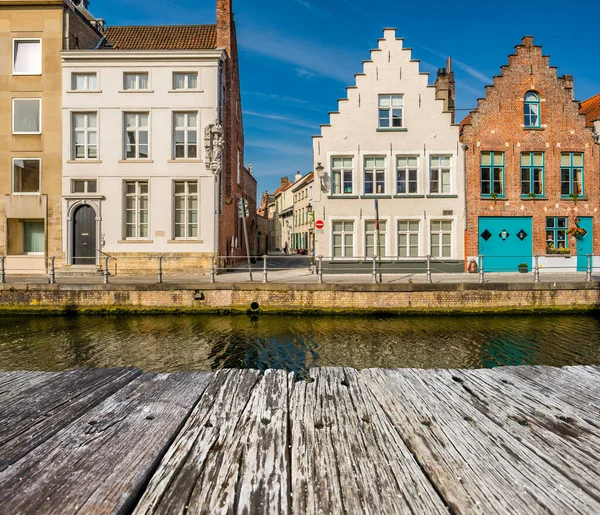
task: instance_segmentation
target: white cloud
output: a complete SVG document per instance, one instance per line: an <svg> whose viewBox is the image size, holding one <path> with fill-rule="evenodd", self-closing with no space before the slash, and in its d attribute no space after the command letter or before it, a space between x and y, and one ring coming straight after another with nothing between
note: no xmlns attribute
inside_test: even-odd
<svg viewBox="0 0 600 515"><path fill-rule="evenodd" d="M297 76L302 78L311 79L319 76L319 74L310 71L304 68L297 68L296 71Z"/></svg>
<svg viewBox="0 0 600 515"><path fill-rule="evenodd" d="M287 124L295 125L299 127L303 127L315 130L316 131L318 130L319 124L297 119L279 115L266 113L261 113L247 110L243 110L244 115L252 116L281 122Z"/></svg>
<svg viewBox="0 0 600 515"><path fill-rule="evenodd" d="M491 82L489 78L475 69L468 65L458 60L453 58L452 63L472 77L481 81L486 84L490 84Z"/></svg>

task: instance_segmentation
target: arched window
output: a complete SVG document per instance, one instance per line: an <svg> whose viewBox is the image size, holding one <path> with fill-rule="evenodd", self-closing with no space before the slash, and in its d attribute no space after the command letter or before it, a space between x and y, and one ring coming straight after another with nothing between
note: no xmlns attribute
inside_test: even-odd
<svg viewBox="0 0 600 515"><path fill-rule="evenodd" d="M530 91L525 94L524 99L524 127L540 127L540 98L538 94L532 91Z"/></svg>

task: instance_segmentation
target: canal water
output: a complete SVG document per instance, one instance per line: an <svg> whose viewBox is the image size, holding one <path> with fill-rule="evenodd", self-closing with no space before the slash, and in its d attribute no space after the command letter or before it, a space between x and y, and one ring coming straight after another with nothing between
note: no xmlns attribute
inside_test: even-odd
<svg viewBox="0 0 600 515"><path fill-rule="evenodd" d="M0 318L0 370L34 370L59 371L82 367L111 367L132 366L147 371L206 371L224 368L278 368L302 373L314 366L342 366L360 369L377 367L462 368L483 368L511 365L559 365L600 364L600 315L522 316L427 316L379 317L239 315L233 316L198 315L18 317L6 316Z"/></svg>

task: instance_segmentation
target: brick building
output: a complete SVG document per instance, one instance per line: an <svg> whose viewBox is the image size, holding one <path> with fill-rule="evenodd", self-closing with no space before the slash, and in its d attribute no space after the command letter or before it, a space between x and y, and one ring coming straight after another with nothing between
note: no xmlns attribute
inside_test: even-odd
<svg viewBox="0 0 600 515"><path fill-rule="evenodd" d="M593 127L579 111L581 105L573 97L573 77L569 75L559 76L540 46L534 45L533 37L525 37L491 84L486 87L486 97L478 100L478 107L461 122L461 140L465 149L467 222L466 243L467 263L479 255L484 255L484 268L488 271L517 271L519 264L526 263L531 271L535 263L534 255L539 255L539 264L542 271L585 270L588 254L600 254L600 237L597 227L600 214L599 150Z"/></svg>

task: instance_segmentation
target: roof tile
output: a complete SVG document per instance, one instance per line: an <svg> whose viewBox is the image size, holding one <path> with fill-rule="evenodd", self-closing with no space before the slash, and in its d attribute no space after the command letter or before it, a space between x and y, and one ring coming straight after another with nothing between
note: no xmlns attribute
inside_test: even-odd
<svg viewBox="0 0 600 515"><path fill-rule="evenodd" d="M589 126L593 125L594 121L600 120L600 94L598 94L582 102L581 101L580 113L586 115L586 124Z"/></svg>
<svg viewBox="0 0 600 515"><path fill-rule="evenodd" d="M105 34L105 43L104 48L111 48L123 50L210 50L216 48L216 25L172 25L170 26L121 26L107 27Z"/></svg>

